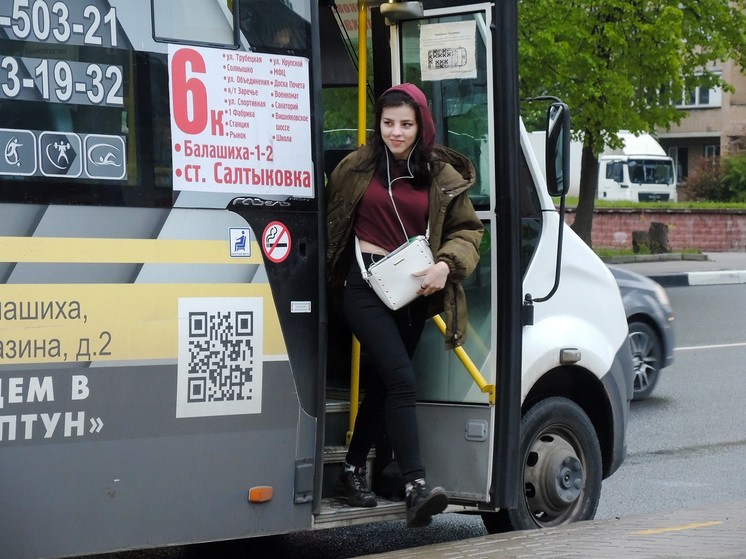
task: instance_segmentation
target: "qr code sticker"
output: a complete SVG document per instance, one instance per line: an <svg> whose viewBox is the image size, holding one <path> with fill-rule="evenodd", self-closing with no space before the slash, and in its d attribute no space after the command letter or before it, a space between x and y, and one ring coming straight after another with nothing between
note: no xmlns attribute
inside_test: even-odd
<svg viewBox="0 0 746 559"><path fill-rule="evenodd" d="M177 417L193 417L261 413L262 360L262 298L190 298L179 300L179 348L177 398Z"/></svg>

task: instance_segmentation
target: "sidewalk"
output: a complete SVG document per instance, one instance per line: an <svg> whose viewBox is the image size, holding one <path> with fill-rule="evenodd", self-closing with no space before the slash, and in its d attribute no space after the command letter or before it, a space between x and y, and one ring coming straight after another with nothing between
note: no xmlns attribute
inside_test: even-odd
<svg viewBox="0 0 746 559"><path fill-rule="evenodd" d="M546 558L598 559L605 558L646 559L688 558L695 559L733 559L746 557L746 501L733 502L679 510L661 514L632 516L619 519L609 519L576 523L556 528L498 534L374 555L364 556L370 559L509 559Z"/></svg>
<svg viewBox="0 0 746 559"><path fill-rule="evenodd" d="M607 260L607 264L617 266L650 277L665 287L673 287L697 285L731 284L746 283L746 252L711 252L698 255L684 255L677 253L657 255L645 255L630 257L615 257Z"/></svg>

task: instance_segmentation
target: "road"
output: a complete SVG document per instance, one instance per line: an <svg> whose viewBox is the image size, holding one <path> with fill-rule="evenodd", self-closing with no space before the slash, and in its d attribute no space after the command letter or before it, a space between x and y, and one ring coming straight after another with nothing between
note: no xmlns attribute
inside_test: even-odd
<svg viewBox="0 0 746 559"><path fill-rule="evenodd" d="M699 505L746 499L746 477L742 474L746 460L746 383L742 364L746 362L746 285L668 288L676 317L676 347L674 364L664 371L652 398L642 402L633 402L628 434L628 457L618 472L604 483L596 519L651 513ZM339 559L485 535L480 518L449 514L438 517L430 527L420 530L406 530L401 522L389 522L375 525L288 535L226 544L208 544L155 551L142 551L97 557L104 559L199 559L205 558L242 559Z"/></svg>
<svg viewBox="0 0 746 559"><path fill-rule="evenodd" d="M676 347L674 364L664 371L652 397L646 401L632 403L632 417L628 430L628 456L620 470L605 482L597 518L663 511L683 507L736 500L746 498L746 479L743 474L743 465L746 461L746 379L743 374L743 364L746 360L746 285L671 288L667 289L676 317Z"/></svg>

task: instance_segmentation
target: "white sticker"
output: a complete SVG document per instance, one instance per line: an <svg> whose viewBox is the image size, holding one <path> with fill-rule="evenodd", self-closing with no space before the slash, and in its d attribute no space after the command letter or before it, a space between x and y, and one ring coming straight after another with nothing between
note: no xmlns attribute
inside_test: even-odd
<svg viewBox="0 0 746 559"><path fill-rule="evenodd" d="M179 333L177 395L176 418L249 414L261 414L263 349L263 298L179 298Z"/></svg>
<svg viewBox="0 0 746 559"><path fill-rule="evenodd" d="M476 22L472 20L462 22L442 23L422 25L420 29L420 49L421 77L423 81L436 81L448 79L473 79L477 77L476 62Z"/></svg>
<svg viewBox="0 0 746 559"><path fill-rule="evenodd" d="M229 228L230 246L230 257L251 257L251 238L249 226L244 228Z"/></svg>
<svg viewBox="0 0 746 559"><path fill-rule="evenodd" d="M291 313L311 313L311 301L291 301Z"/></svg>
<svg viewBox="0 0 746 559"><path fill-rule="evenodd" d="M311 114L309 61L304 58L170 44L169 49L169 65L173 170L173 186L174 190L233 193L239 195L282 195L308 198L314 195L313 176L314 168L311 153Z"/></svg>

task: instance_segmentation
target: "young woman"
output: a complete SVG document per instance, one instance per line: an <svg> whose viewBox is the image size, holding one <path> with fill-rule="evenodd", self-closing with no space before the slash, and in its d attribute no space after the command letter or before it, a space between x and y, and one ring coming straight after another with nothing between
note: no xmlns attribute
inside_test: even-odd
<svg viewBox="0 0 746 559"><path fill-rule="evenodd" d="M460 282L476 269L483 228L466 193L476 174L469 160L452 150L435 144L435 126L424 94L413 84L403 84L387 90L375 105L375 129L370 142L344 158L331 175L327 188L327 260L332 296L340 295L347 323L372 361L372 374L357 418L351 444L334 490L353 506L376 507L376 499L366 483L366 457L385 424L406 485L407 525L428 526L433 515L443 512L449 501L443 488L428 486L420 459L415 403L415 376L411 360L427 318L444 311L447 327L446 348L463 344L467 324L465 295ZM421 277L420 297L396 312L388 309L362 277L354 252L354 237L358 238L365 265L390 252L414 236L427 234L436 264L413 275Z"/></svg>

